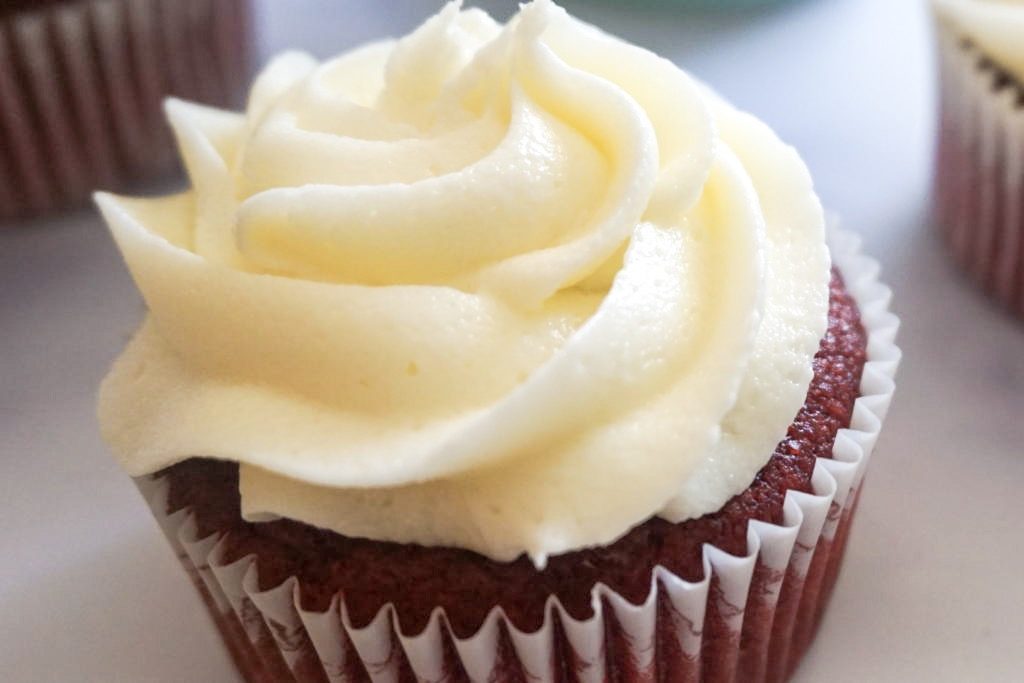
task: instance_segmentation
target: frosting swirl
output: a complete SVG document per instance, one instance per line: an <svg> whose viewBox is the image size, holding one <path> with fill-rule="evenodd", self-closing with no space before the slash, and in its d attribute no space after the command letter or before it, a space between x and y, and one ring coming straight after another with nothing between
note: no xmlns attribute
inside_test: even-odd
<svg viewBox="0 0 1024 683"><path fill-rule="evenodd" d="M548 555L611 541L653 514L680 521L715 509L749 484L801 405L812 375L811 362L826 324L829 264L821 208L800 158L756 120L729 107L666 60L578 22L548 0L536 0L502 27L481 11L450 4L405 39L369 45L322 64L298 52L278 56L257 79L244 115L170 100L167 109L193 188L175 197L139 200L100 194L96 198L148 307L148 318L103 384L98 410L104 435L130 475L144 475L196 454L239 461L243 512L250 520L286 516L353 536L468 548L505 561L526 552L540 565Z"/></svg>
<svg viewBox="0 0 1024 683"><path fill-rule="evenodd" d="M981 48L984 53L1017 77L1024 81L1024 0L933 0L937 15Z"/></svg>

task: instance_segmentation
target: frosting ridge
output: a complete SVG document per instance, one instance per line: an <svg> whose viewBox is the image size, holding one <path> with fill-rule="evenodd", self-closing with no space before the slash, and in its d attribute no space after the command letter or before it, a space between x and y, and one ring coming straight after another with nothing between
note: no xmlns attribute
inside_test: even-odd
<svg viewBox="0 0 1024 683"><path fill-rule="evenodd" d="M525 551L539 563L552 554L611 541L653 514L680 520L714 510L748 485L796 414L811 378L811 362L826 323L829 267L821 209L802 161L761 123L735 110L670 63L575 20L548 0L536 0L503 26L455 1L402 40L378 42L322 64L298 52L280 56L257 78L245 114L226 113L174 100L166 105L193 187L181 196L143 200L100 195L96 198L149 309L148 318L102 385L98 412L105 437L130 475L143 475L195 454L239 461L243 512L250 520L286 516L351 535L397 541L460 546L509 561Z"/></svg>

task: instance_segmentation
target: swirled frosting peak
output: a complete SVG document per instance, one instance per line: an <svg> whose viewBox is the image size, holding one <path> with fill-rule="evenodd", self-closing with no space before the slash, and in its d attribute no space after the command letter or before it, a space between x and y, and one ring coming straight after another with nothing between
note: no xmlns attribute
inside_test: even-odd
<svg viewBox="0 0 1024 683"><path fill-rule="evenodd" d="M761 123L732 109L667 61L573 19L550 1L536 0L502 26L481 11L452 2L405 39L370 44L322 64L299 52L280 55L258 77L242 115L171 100L166 108L193 186L185 194L161 199L96 198L150 311L147 319L102 386L99 409L103 433L129 474L141 476L197 454L239 462L243 515L256 520L284 516L358 537L468 548L505 561L526 552L540 565L548 555L610 542L653 514L680 520L714 510L749 484L801 405L811 377L811 361L826 324L828 265L821 209L802 161Z"/></svg>

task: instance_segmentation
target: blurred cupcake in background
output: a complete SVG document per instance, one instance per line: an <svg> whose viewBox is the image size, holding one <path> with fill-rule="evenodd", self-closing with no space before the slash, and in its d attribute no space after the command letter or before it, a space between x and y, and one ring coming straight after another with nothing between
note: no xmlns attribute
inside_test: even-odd
<svg viewBox="0 0 1024 683"><path fill-rule="evenodd" d="M250 69L250 0L4 0L0 2L0 221L4 222L84 202L96 187L115 188L167 174L178 164L160 103L171 94L217 105L234 105Z"/></svg>
<svg viewBox="0 0 1024 683"><path fill-rule="evenodd" d="M934 187L936 218L958 263L992 296L1019 315L1024 315L1024 0L934 0L941 84L941 118Z"/></svg>

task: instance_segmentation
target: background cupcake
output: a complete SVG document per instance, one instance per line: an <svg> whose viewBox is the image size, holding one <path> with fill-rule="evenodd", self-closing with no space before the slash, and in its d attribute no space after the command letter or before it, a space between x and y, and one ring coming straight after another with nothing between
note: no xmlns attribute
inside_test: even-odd
<svg viewBox="0 0 1024 683"><path fill-rule="evenodd" d="M250 0L20 0L0 4L0 222L83 202L95 188L117 188L165 174L177 164L160 105L169 94L217 105L235 105L250 71Z"/></svg>
<svg viewBox="0 0 1024 683"><path fill-rule="evenodd" d="M936 219L956 260L985 291L1017 314L1024 315L1024 3L989 0L934 0L941 85L941 114L934 187Z"/></svg>

